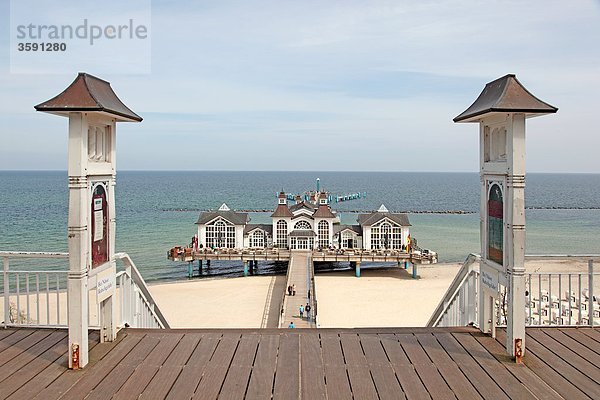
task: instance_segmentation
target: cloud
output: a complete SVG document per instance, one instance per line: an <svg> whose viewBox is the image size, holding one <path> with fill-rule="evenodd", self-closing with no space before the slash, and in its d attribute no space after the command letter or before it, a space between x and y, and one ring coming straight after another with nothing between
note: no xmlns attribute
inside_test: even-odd
<svg viewBox="0 0 600 400"><path fill-rule="evenodd" d="M600 81L597 71L600 61L598 19L600 12L597 2L577 2L565 7L562 1L517 1L488 2L462 1L264 1L252 2L232 1L183 3L175 1L152 2L152 73L148 75L104 75L125 103L146 118L142 124L119 126L119 168L214 169L226 153L228 169L248 169L248 159L254 169L476 170L478 153L476 126L453 124L450 120L474 101L486 82L508 73L516 73L524 85L540 98L560 107L559 114L530 121L528 132L528 169L536 171L600 171L600 164L592 150L600 145L600 137L590 134L589 121L595 114ZM12 75L0 71L0 109L8 124L0 132L19 131L20 158L0 160L0 169L26 164L46 168L49 161L25 161L30 153L26 145L44 134L62 138L66 131L63 123L45 123L51 116L30 117L25 125L16 115L33 115L32 106L60 92L78 72L65 65L65 75ZM174 138L179 145L177 152L164 152ZM0 59L8 64L5 51ZM558 156L569 162L555 162Z"/></svg>

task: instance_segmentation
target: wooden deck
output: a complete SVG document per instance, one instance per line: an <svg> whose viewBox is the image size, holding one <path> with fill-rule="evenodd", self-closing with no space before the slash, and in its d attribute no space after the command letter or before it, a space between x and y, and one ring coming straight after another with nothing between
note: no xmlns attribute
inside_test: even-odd
<svg viewBox="0 0 600 400"><path fill-rule="evenodd" d="M21 399L132 399L136 398L151 399L381 399L495 399L596 399L600 398L600 330L588 328L528 328L526 365L515 365L504 356L501 343L470 328L385 328L381 329L211 330L127 330L120 332L117 342L97 345L98 333L91 334L90 365L81 371L66 370L67 339L65 330L0 329L0 398Z"/></svg>

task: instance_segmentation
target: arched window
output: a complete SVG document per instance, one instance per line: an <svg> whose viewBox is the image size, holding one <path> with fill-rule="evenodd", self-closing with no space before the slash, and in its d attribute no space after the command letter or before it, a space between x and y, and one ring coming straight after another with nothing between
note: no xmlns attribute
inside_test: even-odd
<svg viewBox="0 0 600 400"><path fill-rule="evenodd" d="M323 220L318 223L318 245L323 248L327 248L330 244L329 239L329 224L328 222Z"/></svg>
<svg viewBox="0 0 600 400"><path fill-rule="evenodd" d="M288 246L288 237L287 222L284 220L279 220L276 225L277 241L277 246L281 248L287 248Z"/></svg>
<svg viewBox="0 0 600 400"><path fill-rule="evenodd" d="M402 243L401 226L389 222L387 219L371 227L371 249L401 249Z"/></svg>
<svg viewBox="0 0 600 400"><path fill-rule="evenodd" d="M493 184L490 188L488 199L487 233L488 235L488 259L497 263L503 266L503 201L502 190L498 184Z"/></svg>
<svg viewBox="0 0 600 400"><path fill-rule="evenodd" d="M228 221L222 219L218 219L206 226L206 246L212 248L220 248L224 247L231 248L235 248L235 226Z"/></svg>
<svg viewBox="0 0 600 400"><path fill-rule="evenodd" d="M357 248L357 236L351 232L347 230L346 230L341 233L341 246L344 248Z"/></svg>
<svg viewBox="0 0 600 400"><path fill-rule="evenodd" d="M265 247L265 235L263 231L259 229L256 229L250 236L249 241L250 247Z"/></svg>
<svg viewBox="0 0 600 400"><path fill-rule="evenodd" d="M294 225L294 229L301 230L312 230L312 228L310 224L308 222L304 221L299 221Z"/></svg>

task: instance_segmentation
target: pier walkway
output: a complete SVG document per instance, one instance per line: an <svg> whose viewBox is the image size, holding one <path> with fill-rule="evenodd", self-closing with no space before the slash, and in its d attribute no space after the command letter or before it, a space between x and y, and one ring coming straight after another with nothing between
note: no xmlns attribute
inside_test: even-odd
<svg viewBox="0 0 600 400"><path fill-rule="evenodd" d="M286 289L283 302L283 311L280 317L279 328L287 328L292 320L296 328L306 328L315 327L312 299L315 293L311 293L311 299L308 298L308 291L311 287L314 275L314 269L312 261L312 253L309 251L292 251L288 268ZM305 313L303 318L300 317L299 309L301 305L305 306L310 300L312 309L310 320ZM294 297L287 294L287 287L291 285L296 285L296 293Z"/></svg>

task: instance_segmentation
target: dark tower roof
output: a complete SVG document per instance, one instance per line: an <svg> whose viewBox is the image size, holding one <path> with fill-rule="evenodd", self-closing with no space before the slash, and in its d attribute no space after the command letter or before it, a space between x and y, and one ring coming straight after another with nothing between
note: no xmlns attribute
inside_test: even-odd
<svg viewBox="0 0 600 400"><path fill-rule="evenodd" d="M79 73L76 79L62 92L53 98L35 106L35 110L45 112L54 113L59 115L77 111L82 112L94 111L107 113L117 117L122 121L134 121L139 122L143 119L130 109L120 100L112 89L109 82L103 80L86 73Z"/></svg>
<svg viewBox="0 0 600 400"><path fill-rule="evenodd" d="M313 215L313 218L335 218L335 216L331 211L328 205L324 204L320 204L318 208Z"/></svg>
<svg viewBox="0 0 600 400"><path fill-rule="evenodd" d="M558 108L544 102L533 95L519 82L514 74L509 74L488 83L479 96L469 108L452 120L455 122L476 122L487 113L496 112L511 112L523 113L529 116L540 114L556 113Z"/></svg>

